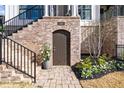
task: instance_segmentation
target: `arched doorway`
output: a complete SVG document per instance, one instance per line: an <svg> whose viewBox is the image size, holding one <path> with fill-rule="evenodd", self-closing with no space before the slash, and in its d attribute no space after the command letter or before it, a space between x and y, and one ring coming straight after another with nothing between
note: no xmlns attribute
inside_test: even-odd
<svg viewBox="0 0 124 93"><path fill-rule="evenodd" d="M56 30L58 31L54 31L53 34L53 65L70 65L70 33L68 31L62 30Z"/></svg>

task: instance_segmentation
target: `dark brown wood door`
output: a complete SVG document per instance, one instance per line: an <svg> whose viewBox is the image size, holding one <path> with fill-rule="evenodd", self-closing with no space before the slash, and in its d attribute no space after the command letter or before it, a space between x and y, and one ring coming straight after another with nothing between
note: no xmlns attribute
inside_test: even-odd
<svg viewBox="0 0 124 93"><path fill-rule="evenodd" d="M70 33L66 31L62 30L57 30L59 31L55 31L53 34L53 65L70 65Z"/></svg>

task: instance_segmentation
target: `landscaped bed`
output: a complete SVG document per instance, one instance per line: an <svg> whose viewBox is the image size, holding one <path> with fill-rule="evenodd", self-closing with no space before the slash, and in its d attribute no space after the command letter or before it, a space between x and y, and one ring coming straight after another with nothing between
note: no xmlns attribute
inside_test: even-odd
<svg viewBox="0 0 124 93"><path fill-rule="evenodd" d="M82 87L124 87L124 82L121 82L121 80L124 80L123 77L124 79L124 71L123 73L124 67L124 62L123 60L119 61L117 60L113 60L113 59L106 56L107 55L103 55L96 59L93 59L93 58L89 56L89 57L83 59L73 67L73 69L76 75L79 79L81 83ZM118 71L122 71L123 72L118 72Z"/></svg>

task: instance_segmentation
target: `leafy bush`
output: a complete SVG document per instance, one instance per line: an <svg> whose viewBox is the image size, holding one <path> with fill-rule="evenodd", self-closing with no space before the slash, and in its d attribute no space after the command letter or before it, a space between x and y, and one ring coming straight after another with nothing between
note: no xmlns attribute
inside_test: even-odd
<svg viewBox="0 0 124 93"><path fill-rule="evenodd" d="M114 60L112 60L108 62L108 66L110 67L110 70L115 70L113 71L117 70L116 63L116 61Z"/></svg>
<svg viewBox="0 0 124 93"><path fill-rule="evenodd" d="M118 71L119 70L124 70L124 62L122 61L117 61L116 66Z"/></svg>
<svg viewBox="0 0 124 93"><path fill-rule="evenodd" d="M98 59L98 64L102 66L103 65L105 65L106 61L104 57L100 56Z"/></svg>
<svg viewBox="0 0 124 93"><path fill-rule="evenodd" d="M49 46L46 42L46 44L44 44L40 50L41 55L43 59L43 61L48 61L50 59L51 53L50 44Z"/></svg>
<svg viewBox="0 0 124 93"><path fill-rule="evenodd" d="M43 62L48 61L50 59L51 53L50 45L46 43L40 48L40 50L36 58L37 64L39 65Z"/></svg>
<svg viewBox="0 0 124 93"><path fill-rule="evenodd" d="M92 66L92 59L90 57L86 57L88 58L84 59L84 61L82 61L82 67L88 69L90 69Z"/></svg>
<svg viewBox="0 0 124 93"><path fill-rule="evenodd" d="M100 74L101 72L101 70L99 66L97 65L93 65L92 69L94 76L96 74Z"/></svg>

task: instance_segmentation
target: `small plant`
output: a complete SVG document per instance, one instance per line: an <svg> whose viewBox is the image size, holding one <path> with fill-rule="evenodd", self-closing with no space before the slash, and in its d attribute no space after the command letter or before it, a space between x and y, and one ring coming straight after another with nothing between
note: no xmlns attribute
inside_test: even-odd
<svg viewBox="0 0 124 93"><path fill-rule="evenodd" d="M98 63L100 66L105 65L106 61L101 55L98 59Z"/></svg>
<svg viewBox="0 0 124 93"><path fill-rule="evenodd" d="M40 51L41 55L43 59L43 61L48 61L50 59L51 53L50 46L48 44L44 44Z"/></svg>
<svg viewBox="0 0 124 93"><path fill-rule="evenodd" d="M48 44L44 44L41 48L38 55L37 56L37 63L40 64L43 62L48 61L50 59L51 53L50 46Z"/></svg>
<svg viewBox="0 0 124 93"><path fill-rule="evenodd" d="M99 66L94 65L92 69L94 76L96 74L100 74L101 73L101 69L100 71Z"/></svg>
<svg viewBox="0 0 124 93"><path fill-rule="evenodd" d="M124 62L121 61L117 61L116 66L118 70L124 70Z"/></svg>

